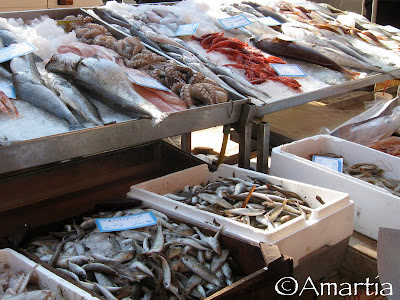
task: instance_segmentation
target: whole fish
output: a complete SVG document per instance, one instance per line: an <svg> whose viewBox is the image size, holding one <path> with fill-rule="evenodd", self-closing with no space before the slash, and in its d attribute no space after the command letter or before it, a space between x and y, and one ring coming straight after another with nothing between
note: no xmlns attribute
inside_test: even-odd
<svg viewBox="0 0 400 300"><path fill-rule="evenodd" d="M319 52L328 57L332 60L343 66L349 67L361 70L364 70L378 72L382 72L382 70L378 68L364 62L358 59L339 50L337 50L330 48L318 46L313 46L313 48L317 50Z"/></svg>
<svg viewBox="0 0 400 300"><path fill-rule="evenodd" d="M78 112L85 120L94 124L95 125L103 125L104 123L98 111L96 106L83 95L72 83L60 76L56 74L52 73L47 73L44 77L44 79L46 86L55 92L64 103Z"/></svg>
<svg viewBox="0 0 400 300"><path fill-rule="evenodd" d="M251 39L253 44L258 48L270 54L275 55L281 56L288 57L301 60L311 63L326 67L333 70L338 71L352 79L356 79L359 77L360 73L349 70L340 65L326 56L315 50L313 48L302 45L300 43L285 41L275 38L274 39L264 38L261 37L257 39L253 38Z"/></svg>
<svg viewBox="0 0 400 300"><path fill-rule="evenodd" d="M97 96L107 105L119 111L138 113L152 117L153 125L157 125L167 117L168 113L161 112L157 107L143 98L134 90L130 81L125 73L118 64L106 59L90 58L83 58L77 55L70 53L65 54L53 54L52 59L46 64L46 69L51 72L64 74L72 78L76 84L90 91Z"/></svg>
<svg viewBox="0 0 400 300"><path fill-rule="evenodd" d="M33 77L27 72L18 72L13 74L12 78L16 94L18 98L26 101L33 105L46 111L55 116L65 120L69 123L70 130L74 130L82 128L81 124L80 124L75 117L67 107L65 103L52 91L39 83L35 80L31 78Z"/></svg>
<svg viewBox="0 0 400 300"><path fill-rule="evenodd" d="M108 23L118 25L128 29L131 27L130 21L124 17L113 10L102 7L93 7L93 12L102 19Z"/></svg>
<svg viewBox="0 0 400 300"><path fill-rule="evenodd" d="M186 265L186 267L199 276L205 280L215 285L215 286L219 286L222 284L221 283L217 277L212 271L202 264L198 262L195 258L187 256L183 256L185 257L181 257L182 262Z"/></svg>
<svg viewBox="0 0 400 300"><path fill-rule="evenodd" d="M257 6L259 7L254 8L264 16L266 17L270 17L281 23L285 23L289 21L283 16L267 6Z"/></svg>

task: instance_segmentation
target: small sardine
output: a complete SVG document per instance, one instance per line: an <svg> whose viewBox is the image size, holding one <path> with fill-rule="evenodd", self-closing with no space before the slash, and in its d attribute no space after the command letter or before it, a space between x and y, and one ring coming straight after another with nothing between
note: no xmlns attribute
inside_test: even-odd
<svg viewBox="0 0 400 300"><path fill-rule="evenodd" d="M206 201L211 204L215 204L227 209L229 209L233 208L232 204L231 204L225 200L215 195L211 194L203 193L199 193L198 195L200 199Z"/></svg>
<svg viewBox="0 0 400 300"><path fill-rule="evenodd" d="M182 261L186 266L189 269L205 280L217 286L221 286L221 283L217 277L210 269L206 268L203 264L199 263L196 259L186 256L185 256L181 258Z"/></svg>

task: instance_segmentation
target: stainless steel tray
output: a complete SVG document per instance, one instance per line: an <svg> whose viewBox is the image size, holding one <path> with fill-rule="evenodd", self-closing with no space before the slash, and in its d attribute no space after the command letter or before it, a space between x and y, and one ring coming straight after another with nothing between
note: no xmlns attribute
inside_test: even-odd
<svg viewBox="0 0 400 300"><path fill-rule="evenodd" d="M243 106L249 100L233 95L238 100L220 104L205 106L174 113L154 128L148 119L130 121L50 136L13 143L9 146L0 146L0 174L42 165L95 154L116 149L137 145L171 136L182 134L215 126L238 122L240 117ZM71 9L54 9L18 12L0 13L0 17L7 18L21 18L25 20L33 19L46 15L54 19L61 19L68 15L87 14L84 10L73 8ZM127 36L98 19L93 20L104 25L119 39Z"/></svg>

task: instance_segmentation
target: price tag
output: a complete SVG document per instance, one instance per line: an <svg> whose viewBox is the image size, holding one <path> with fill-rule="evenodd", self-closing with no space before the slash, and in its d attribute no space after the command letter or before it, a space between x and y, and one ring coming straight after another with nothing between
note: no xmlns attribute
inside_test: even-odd
<svg viewBox="0 0 400 300"><path fill-rule="evenodd" d="M270 64L273 69L277 72L279 76L298 77L303 77L308 76L298 65L288 64Z"/></svg>
<svg viewBox="0 0 400 300"><path fill-rule="evenodd" d="M16 57L24 55L37 50L37 48L29 43L30 42L24 42L9 46L5 48L0 49L0 63L10 60Z"/></svg>
<svg viewBox="0 0 400 300"><path fill-rule="evenodd" d="M129 74L127 72L128 77L131 81L132 82L138 85L156 89L160 90L169 91L169 89L156 80L152 78L140 76L141 75Z"/></svg>
<svg viewBox="0 0 400 300"><path fill-rule="evenodd" d="M278 26L282 24L282 23L278 21L271 17L260 17L262 18L257 18L257 22L258 21L264 24L264 25L271 26Z"/></svg>
<svg viewBox="0 0 400 300"><path fill-rule="evenodd" d="M343 170L343 158L335 158L323 156L315 155L313 155L312 161L316 163L324 166L335 171L342 172Z"/></svg>
<svg viewBox="0 0 400 300"><path fill-rule="evenodd" d="M241 27L252 24L252 22L243 15L238 15L227 18L219 19L217 20L223 25L225 29L231 29Z"/></svg>
<svg viewBox="0 0 400 300"><path fill-rule="evenodd" d="M390 33L399 33L400 31L400 29L396 28L396 27L389 25L385 25L387 26L382 26L380 27Z"/></svg>
<svg viewBox="0 0 400 300"><path fill-rule="evenodd" d="M120 217L110 218L96 218L96 223L98 228L100 232L105 232L120 231L137 228L145 227L155 225L157 224L157 220L155 216L150 211L145 213L139 214Z"/></svg>
<svg viewBox="0 0 400 300"><path fill-rule="evenodd" d="M0 84L0 91L1 91L9 98L16 99L15 91L13 87L13 86L8 85L4 84Z"/></svg>
<svg viewBox="0 0 400 300"><path fill-rule="evenodd" d="M175 36L181 36L194 35L199 25L199 23L192 23L194 24L189 24L179 25L179 26L176 32L175 31Z"/></svg>

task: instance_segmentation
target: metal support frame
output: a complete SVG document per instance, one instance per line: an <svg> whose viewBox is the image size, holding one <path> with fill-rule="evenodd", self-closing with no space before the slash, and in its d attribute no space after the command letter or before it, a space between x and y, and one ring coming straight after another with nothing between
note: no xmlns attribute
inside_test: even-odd
<svg viewBox="0 0 400 300"><path fill-rule="evenodd" d="M268 160L269 154L270 126L270 123L268 122L257 122L255 123L257 134L257 165L256 169L258 172L267 173L269 172Z"/></svg>
<svg viewBox="0 0 400 300"><path fill-rule="evenodd" d="M181 135L181 150L189 154L191 154L191 132L187 133L185 133Z"/></svg>
<svg viewBox="0 0 400 300"><path fill-rule="evenodd" d="M252 123L256 110L256 106L252 104L247 104L249 105L244 105L241 116L239 122L235 127L239 134L239 161L238 163L239 167L250 169L251 143L251 139Z"/></svg>

